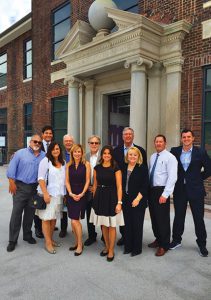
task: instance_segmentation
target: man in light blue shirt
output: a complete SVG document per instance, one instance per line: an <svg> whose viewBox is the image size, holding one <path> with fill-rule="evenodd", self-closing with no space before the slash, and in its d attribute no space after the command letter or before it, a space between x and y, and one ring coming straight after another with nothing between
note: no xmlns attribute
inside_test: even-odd
<svg viewBox="0 0 211 300"><path fill-rule="evenodd" d="M30 244L35 244L36 240L32 237L32 233L31 229L34 215L35 212L33 208L30 207L29 203L32 196L36 191L37 183L38 167L40 162L45 156L45 152L41 151L42 142L41 138L37 133L31 137L30 143L28 148L21 149L17 151L10 162L7 172L7 176L9 180L9 191L13 196L13 208L11 217L10 221L9 234L9 243L7 247L7 252L12 252L15 248L18 238L21 226L22 218L23 211L24 211L23 222L23 240L28 242Z"/></svg>

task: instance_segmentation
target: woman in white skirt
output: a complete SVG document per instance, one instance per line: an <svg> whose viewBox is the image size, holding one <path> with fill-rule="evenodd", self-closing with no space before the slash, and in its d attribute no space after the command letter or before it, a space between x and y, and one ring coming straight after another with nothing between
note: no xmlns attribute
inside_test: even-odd
<svg viewBox="0 0 211 300"><path fill-rule="evenodd" d="M65 183L65 163L63 159L61 146L56 142L52 142L49 146L46 156L40 163L38 173L38 183L39 181L38 192L39 194L43 194L45 203L46 201L46 210L36 210L36 213L42 221L42 230L44 235L45 241L45 249L48 253L53 254L57 253L56 252L55 248L61 245L53 240L53 234L56 222L56 219L60 219L62 214L63 204L63 198L66 192Z"/></svg>
<svg viewBox="0 0 211 300"><path fill-rule="evenodd" d="M94 180L93 189L94 195L92 212L91 210L90 222L95 225L101 225L102 227L103 236L105 241L105 247L100 254L102 256L107 256L107 261L111 262L114 258L114 249L116 237L116 226L124 226L124 222L122 210L122 176L121 172L119 168L116 164L113 158L113 150L111 146L104 146L101 151L101 155L100 164L94 168Z"/></svg>

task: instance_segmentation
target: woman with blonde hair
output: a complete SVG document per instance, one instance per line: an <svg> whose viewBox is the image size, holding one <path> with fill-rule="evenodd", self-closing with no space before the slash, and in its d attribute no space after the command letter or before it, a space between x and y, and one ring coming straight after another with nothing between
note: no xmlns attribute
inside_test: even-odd
<svg viewBox="0 0 211 300"><path fill-rule="evenodd" d="M90 180L90 164L85 159L84 154L84 150L80 144L76 144L72 146L70 153L71 158L69 163L67 163L66 169L66 173L67 203L68 215L71 220L72 229L74 233L75 239L75 245L69 248L70 252L76 250L73 255L77 256L81 255L83 250L82 235L82 226L80 220L85 217L86 201L86 192L89 186Z"/></svg>
<svg viewBox="0 0 211 300"><path fill-rule="evenodd" d="M123 210L125 225L125 245L124 254L129 254L130 252L132 257L142 253L142 249L143 227L144 220L145 210L147 206L147 199L149 180L148 171L147 166L142 163L143 161L142 155L138 148L132 146L128 151L125 158L126 164L125 168L123 170L122 178L123 185Z"/></svg>

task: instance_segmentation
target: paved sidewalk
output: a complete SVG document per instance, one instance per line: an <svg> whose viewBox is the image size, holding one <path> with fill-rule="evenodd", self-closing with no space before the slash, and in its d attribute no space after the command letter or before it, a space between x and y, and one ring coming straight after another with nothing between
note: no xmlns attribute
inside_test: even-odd
<svg viewBox="0 0 211 300"><path fill-rule="evenodd" d="M23 241L21 232L15 252L7 253L6 248L8 241L8 228L12 205L12 199L8 192L8 185L5 173L7 168L3 165L0 169L0 210L1 214L0 225L0 299L17 299L26 300L37 299L41 300L48 299L73 299L79 300L83 299L114 300L136 300L157 300L164 299L179 300L183 299L194 300L211 300L211 212L206 213L206 222L208 237L208 248L210 255L207 259L199 256L196 244L192 218L189 212L187 213L186 226L182 246L174 251L170 251L163 257L155 257L154 250L149 249L147 245L153 238L148 211L145 219L144 230L143 253L135 258L122 254L123 250L120 246L115 248L115 260L111 263L107 262L105 258L100 257L99 253L103 247L102 242L98 240L94 245L85 248L83 254L79 257L74 257L73 253L69 252L68 247L74 242L69 226L68 230L69 234L65 239L60 239L62 246L58 250L56 255L49 255L43 248L43 240L37 239L37 245L30 245ZM85 222L83 222L84 240L86 239L87 232ZM59 240L57 231L55 240ZM173 209L171 217L173 220Z"/></svg>

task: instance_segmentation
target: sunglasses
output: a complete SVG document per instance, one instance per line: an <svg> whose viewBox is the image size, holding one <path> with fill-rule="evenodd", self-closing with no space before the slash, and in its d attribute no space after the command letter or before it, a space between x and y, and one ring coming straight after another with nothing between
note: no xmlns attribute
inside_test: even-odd
<svg viewBox="0 0 211 300"><path fill-rule="evenodd" d="M36 144L42 145L41 144L43 143L41 141L33 140L32 141Z"/></svg>
<svg viewBox="0 0 211 300"><path fill-rule="evenodd" d="M99 145L101 143L97 142L89 142L89 144L93 145L96 144L94 145Z"/></svg>

